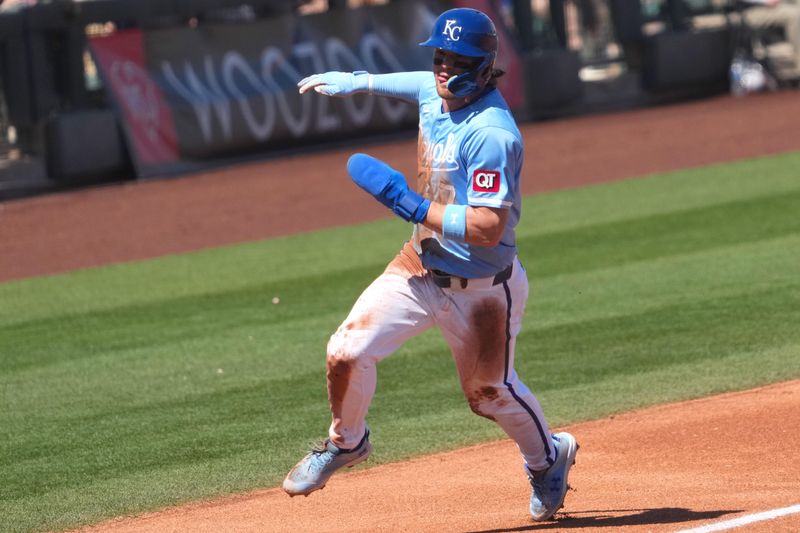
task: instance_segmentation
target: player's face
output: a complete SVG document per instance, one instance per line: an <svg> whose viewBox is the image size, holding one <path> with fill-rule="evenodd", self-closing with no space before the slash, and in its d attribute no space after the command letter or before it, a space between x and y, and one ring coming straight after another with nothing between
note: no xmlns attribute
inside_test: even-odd
<svg viewBox="0 0 800 533"><path fill-rule="evenodd" d="M433 71L437 84L437 92L441 98L450 100L459 99L449 91L447 87L447 81L453 77L471 70L477 67L481 60L480 58L465 56L441 49L436 49L433 59Z"/></svg>

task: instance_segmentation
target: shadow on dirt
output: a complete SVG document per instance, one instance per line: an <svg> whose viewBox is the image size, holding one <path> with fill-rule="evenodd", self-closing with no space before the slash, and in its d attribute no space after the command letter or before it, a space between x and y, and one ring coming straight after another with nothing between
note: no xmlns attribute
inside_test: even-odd
<svg viewBox="0 0 800 533"><path fill-rule="evenodd" d="M561 530L585 528L595 528L661 524L679 523L715 519L729 514L741 512L737 510L697 511L681 508L657 508L649 509L590 510L586 511L561 513L557 521L533 524L525 526L474 531L468 533L495 533L550 530Z"/></svg>

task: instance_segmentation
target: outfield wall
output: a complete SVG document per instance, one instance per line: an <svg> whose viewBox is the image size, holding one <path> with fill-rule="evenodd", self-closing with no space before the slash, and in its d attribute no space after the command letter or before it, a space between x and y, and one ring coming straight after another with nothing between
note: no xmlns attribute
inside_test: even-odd
<svg viewBox="0 0 800 533"><path fill-rule="evenodd" d="M659 0L672 9L648 18L641 0L607 0L600 22L604 41L601 55L587 54L588 31L577 29L560 0L551 0L544 19L527 0L399 1L356 9L341 7L346 2L330 2L331 9L315 14L299 14L291 1L243 0L62 0L0 15L0 71L8 125L13 126L21 151L44 160L50 178L61 183L85 183L96 180L155 177L201 170L240 159L353 139L373 139L386 133L415 130L416 110L405 103L363 95L348 99L325 99L296 93L296 80L316 71L365 69L375 73L430 68L429 52L416 45L427 36L437 13L451 6L473 6L490 14L499 28L501 47L498 65L506 71L499 87L521 120L539 120L726 92L730 33L727 28L704 31L689 30L675 8L685 0ZM664 26L657 33L646 29L653 21Z"/></svg>

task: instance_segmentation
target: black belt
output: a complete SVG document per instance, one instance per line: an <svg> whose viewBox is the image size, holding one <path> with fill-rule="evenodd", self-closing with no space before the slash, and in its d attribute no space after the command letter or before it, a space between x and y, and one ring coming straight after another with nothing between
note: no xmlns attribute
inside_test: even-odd
<svg viewBox="0 0 800 533"><path fill-rule="evenodd" d="M460 283L460 289L466 289L472 281L474 285L477 280L484 283L490 278L481 278L473 279L463 278L449 274L440 270L433 269L429 271L434 284L441 288L450 288ZM513 269L513 263L506 268L495 275L491 280L491 286L500 284L508 280L511 276Z"/></svg>

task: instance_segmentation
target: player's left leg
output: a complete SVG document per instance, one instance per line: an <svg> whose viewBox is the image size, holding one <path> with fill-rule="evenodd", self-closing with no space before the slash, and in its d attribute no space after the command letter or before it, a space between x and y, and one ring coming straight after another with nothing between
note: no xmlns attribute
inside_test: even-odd
<svg viewBox="0 0 800 533"><path fill-rule="evenodd" d="M566 434L561 439L552 435L538 400L519 378L514 368L515 347L528 294L527 277L519 262L515 262L511 278L507 281L484 290L458 289L445 289L454 305L446 313L437 313L437 321L453 353L463 391L472 410L477 414L495 421L517 444L523 457L526 471L534 485L534 496L531 501L531 513L536 520L546 520L561 506L566 489L566 476L574 458L574 439ZM537 493L536 488L547 472L547 494ZM554 483L556 471L560 472L563 482ZM550 487L558 489L550 495Z"/></svg>
<svg viewBox="0 0 800 533"><path fill-rule="evenodd" d="M514 369L514 351L528 294L527 276L517 261L510 279L486 289L459 288L443 289L454 305L445 312L437 312L437 321L453 353L463 391L471 409L477 414L496 421L518 445L527 465L536 470L545 469L556 460L549 428L538 400L519 379Z"/></svg>

